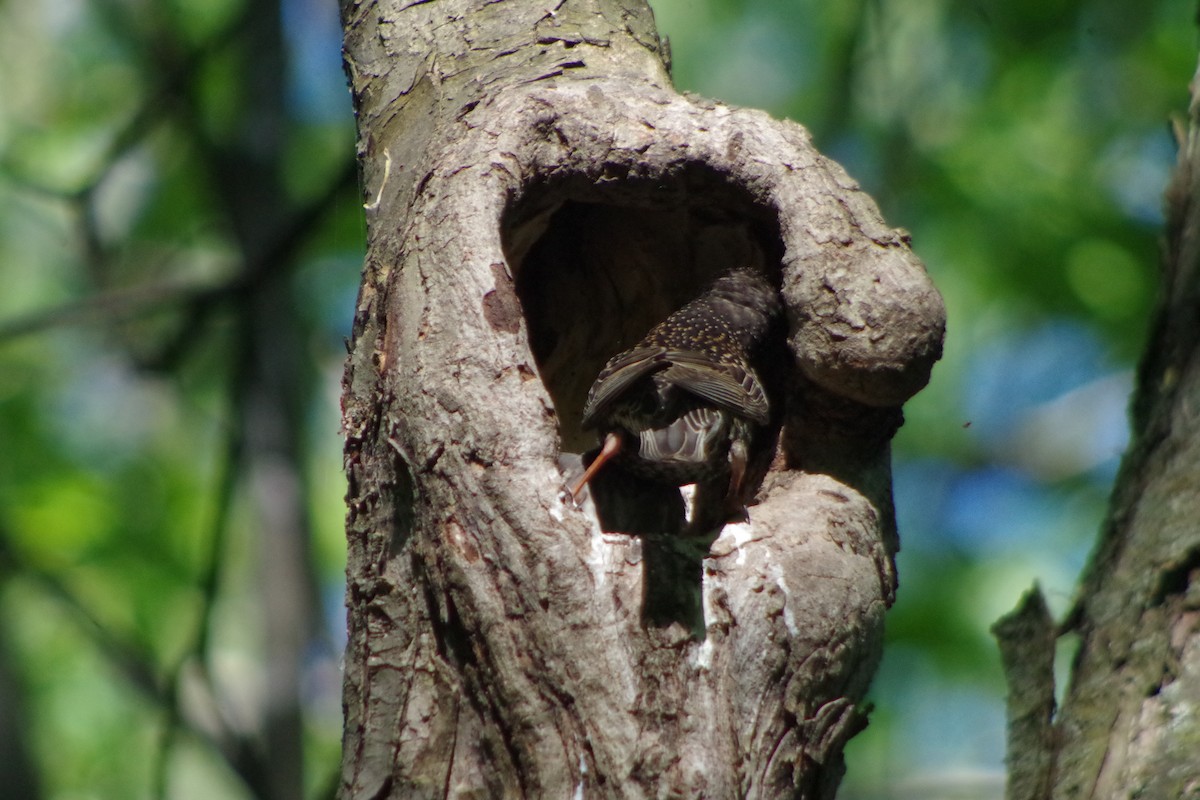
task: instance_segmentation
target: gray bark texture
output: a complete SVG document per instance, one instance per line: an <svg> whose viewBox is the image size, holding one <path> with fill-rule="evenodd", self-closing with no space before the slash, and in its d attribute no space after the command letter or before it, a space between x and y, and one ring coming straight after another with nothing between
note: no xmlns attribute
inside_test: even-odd
<svg viewBox="0 0 1200 800"><path fill-rule="evenodd" d="M1133 439L1118 476L1106 524L1081 587L1075 610L1057 631L1035 589L1018 610L997 625L1010 688L1009 800L1142 798L1146 800L1200 798L1200 100L1200 72L1192 85L1193 97L1188 124L1180 130L1178 162L1166 197L1167 223L1160 294L1133 401ZM1055 715L1053 676L1054 639L1061 634L1079 635L1080 645L1061 710Z"/></svg>
<svg viewBox="0 0 1200 800"><path fill-rule="evenodd" d="M816 152L801 126L673 91L650 9L640 1L361 0L342 4L346 62L356 106L369 242L344 386L349 547L343 798L725 798L832 797L843 770L842 745L866 723L861 702L880 655L883 617L896 591L889 441L901 420L900 405L925 384L942 345L944 306L902 233L884 225L874 204L838 166ZM638 529L602 530L590 501L577 509L561 490L596 437L578 424L588 387L604 362L732 267L757 267L779 286L788 314L768 380L782 434L748 522L728 525L710 546L661 535L654 523L676 515L679 494L630 490Z"/></svg>

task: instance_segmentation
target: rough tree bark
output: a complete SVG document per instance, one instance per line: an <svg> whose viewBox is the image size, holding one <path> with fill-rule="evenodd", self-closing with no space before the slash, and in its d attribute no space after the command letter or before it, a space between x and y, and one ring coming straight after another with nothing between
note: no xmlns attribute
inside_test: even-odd
<svg viewBox="0 0 1200 800"><path fill-rule="evenodd" d="M801 126L673 92L650 10L640 1L364 0L342 4L346 61L356 105L369 243L344 387L349 546L343 797L831 797L842 774L842 745L865 723L860 703L880 655L882 619L895 591L889 445L904 401L924 385L941 348L944 307L902 233L884 225L874 204L837 165L817 154ZM691 555L648 527L643 536L601 531L591 507L573 508L561 492L579 452L595 444L578 426L586 389L604 361L700 291L711 278L734 266L756 266L778 283L787 308L787 329L770 372L783 435L748 524L728 525L706 553ZM665 585L678 603L661 616L642 609ZM673 514L678 497L639 500Z"/></svg>
<svg viewBox="0 0 1200 800"><path fill-rule="evenodd" d="M1074 613L1057 629L1036 589L996 627L1009 679L1009 800L1146 798L1168 800L1200 797L1200 92L1200 72L1192 85L1193 98L1188 127L1180 131L1178 163L1166 196L1167 219L1160 296L1140 369L1132 416L1133 438L1119 473L1100 542L1082 584ZM1060 714L1055 715L1053 662L1055 638L1064 634L1079 634L1080 647Z"/></svg>

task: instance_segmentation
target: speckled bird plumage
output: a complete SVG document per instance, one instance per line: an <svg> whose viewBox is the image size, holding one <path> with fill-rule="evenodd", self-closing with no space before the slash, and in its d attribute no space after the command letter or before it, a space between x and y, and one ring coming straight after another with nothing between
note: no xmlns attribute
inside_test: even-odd
<svg viewBox="0 0 1200 800"><path fill-rule="evenodd" d="M616 432L623 443L618 458L631 472L656 481L680 485L732 475L737 486L730 486L730 492L741 492L740 481L752 437L769 421L769 403L761 382L750 363L750 355L782 308L777 293L758 273L739 269L718 279L709 290L668 317L632 348L613 357L600 372L589 392L582 420L584 426L598 428L603 436Z"/></svg>

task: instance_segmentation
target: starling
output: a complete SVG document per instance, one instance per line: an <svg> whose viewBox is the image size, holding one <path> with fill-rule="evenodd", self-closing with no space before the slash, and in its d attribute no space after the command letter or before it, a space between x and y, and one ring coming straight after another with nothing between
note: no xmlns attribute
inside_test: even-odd
<svg viewBox="0 0 1200 800"><path fill-rule="evenodd" d="M628 471L641 478L679 486L692 483L716 487L724 518L744 508L744 481L752 439L767 427L770 408L763 386L748 360L781 309L778 294L759 273L738 269L718 279L710 289L656 326L634 347L611 358L599 374L589 392L582 419L583 427L600 429L602 449L570 492L575 498L605 463L616 457Z"/></svg>

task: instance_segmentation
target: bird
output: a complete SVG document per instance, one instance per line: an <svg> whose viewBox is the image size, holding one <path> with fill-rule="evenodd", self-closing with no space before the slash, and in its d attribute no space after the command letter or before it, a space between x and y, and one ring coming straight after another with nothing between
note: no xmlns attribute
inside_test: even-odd
<svg viewBox="0 0 1200 800"><path fill-rule="evenodd" d="M746 471L755 439L768 427L772 410L762 382L749 361L783 309L777 292L756 270L735 269L718 278L708 289L650 330L635 346L608 359L589 390L582 417L582 427L600 431L600 451L570 491L574 500L607 462L615 459L638 478L679 486L691 483L715 487L721 523L744 508ZM698 493L695 508L700 509L701 498Z"/></svg>

